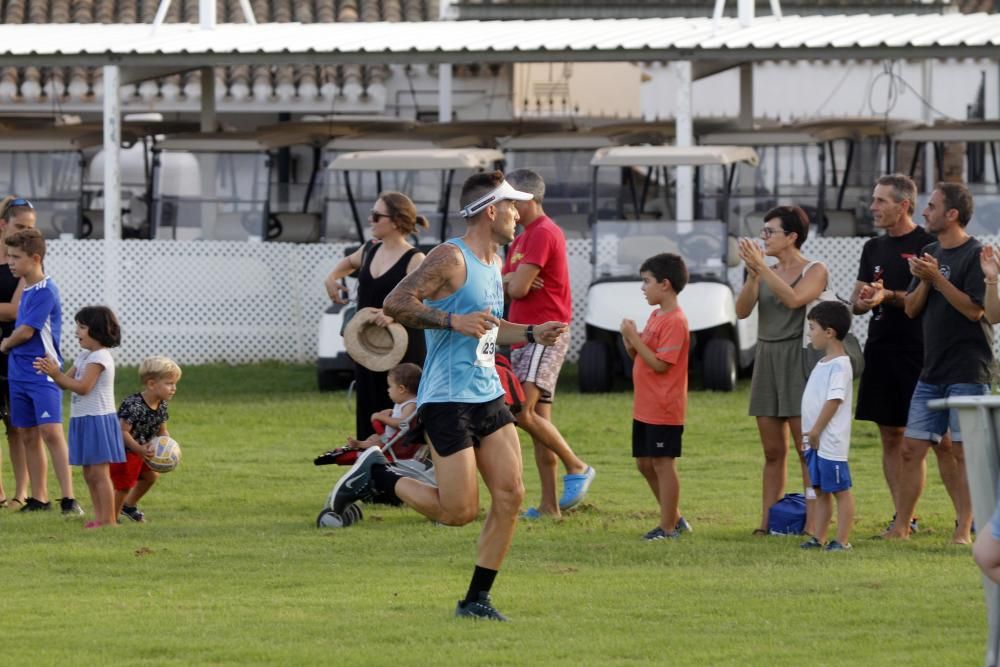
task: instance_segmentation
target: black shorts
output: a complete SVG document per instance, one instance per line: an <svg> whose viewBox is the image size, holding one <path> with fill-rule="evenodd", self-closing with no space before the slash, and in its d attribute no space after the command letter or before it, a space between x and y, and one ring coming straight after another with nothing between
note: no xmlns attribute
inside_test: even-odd
<svg viewBox="0 0 1000 667"><path fill-rule="evenodd" d="M632 454L634 458L647 457L665 457L680 458L682 453L682 443L683 425L655 425L633 420L632 439Z"/></svg>
<svg viewBox="0 0 1000 667"><path fill-rule="evenodd" d="M470 447L478 447L482 439L497 431L506 425L516 423L502 396L484 403L460 403L456 402L434 403L426 403L420 407L419 416L427 438L438 455L444 457Z"/></svg>
<svg viewBox="0 0 1000 667"><path fill-rule="evenodd" d="M865 367L860 380L855 416L857 420L870 421L883 426L898 427L906 427L911 398L922 369L923 355L921 350L875 348L865 347Z"/></svg>

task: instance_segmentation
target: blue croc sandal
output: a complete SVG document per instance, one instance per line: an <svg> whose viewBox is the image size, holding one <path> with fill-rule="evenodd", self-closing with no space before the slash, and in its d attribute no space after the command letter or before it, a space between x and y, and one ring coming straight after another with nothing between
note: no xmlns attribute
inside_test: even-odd
<svg viewBox="0 0 1000 667"><path fill-rule="evenodd" d="M542 515L537 508L532 507L521 513L520 518L530 520L535 520L540 519Z"/></svg>
<svg viewBox="0 0 1000 667"><path fill-rule="evenodd" d="M584 499L597 472L592 467L588 467L584 473L580 474L567 474L563 476L564 488L563 494L560 499L559 504L560 510L568 510L574 507Z"/></svg>

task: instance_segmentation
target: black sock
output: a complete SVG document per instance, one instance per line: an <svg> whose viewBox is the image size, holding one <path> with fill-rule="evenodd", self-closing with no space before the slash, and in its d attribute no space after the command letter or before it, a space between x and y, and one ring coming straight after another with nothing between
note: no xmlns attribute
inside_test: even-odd
<svg viewBox="0 0 1000 667"><path fill-rule="evenodd" d="M375 488L380 496L387 502L394 504L402 504L395 492L395 487L396 483L402 476L390 470L388 466L384 464L373 464L370 469Z"/></svg>
<svg viewBox="0 0 1000 667"><path fill-rule="evenodd" d="M481 592L489 592L499 571L486 568L476 565L474 572L467 594L463 602L465 604L472 602L478 601Z"/></svg>

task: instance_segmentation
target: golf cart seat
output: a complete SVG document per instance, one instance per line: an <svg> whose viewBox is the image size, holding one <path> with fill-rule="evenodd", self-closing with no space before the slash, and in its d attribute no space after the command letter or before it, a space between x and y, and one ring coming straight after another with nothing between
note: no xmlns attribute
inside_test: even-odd
<svg viewBox="0 0 1000 667"><path fill-rule="evenodd" d="M618 264L638 267L648 258L654 255L662 253L672 253L679 254L679 249L677 243L671 239L661 236L644 235L627 237L620 240L618 250Z"/></svg>
<svg viewBox="0 0 1000 667"><path fill-rule="evenodd" d="M823 212L827 221L827 225L823 235L826 237L848 237L856 235L857 222L856 217L853 211L845 210L827 210Z"/></svg>
<svg viewBox="0 0 1000 667"><path fill-rule="evenodd" d="M267 240L274 241L300 243L315 243L320 240L321 232L321 218L319 214L313 213L277 212L270 215Z"/></svg>

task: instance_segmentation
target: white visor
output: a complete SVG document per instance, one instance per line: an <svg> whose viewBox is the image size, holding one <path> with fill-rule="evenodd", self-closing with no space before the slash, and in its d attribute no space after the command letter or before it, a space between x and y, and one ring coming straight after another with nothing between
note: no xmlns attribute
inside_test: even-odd
<svg viewBox="0 0 1000 667"><path fill-rule="evenodd" d="M490 205L502 200L514 200L525 201L533 199L533 195L529 193L517 190L504 179L501 185L492 191L461 209L460 215L465 218L469 218L473 217Z"/></svg>

